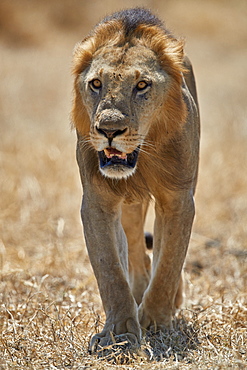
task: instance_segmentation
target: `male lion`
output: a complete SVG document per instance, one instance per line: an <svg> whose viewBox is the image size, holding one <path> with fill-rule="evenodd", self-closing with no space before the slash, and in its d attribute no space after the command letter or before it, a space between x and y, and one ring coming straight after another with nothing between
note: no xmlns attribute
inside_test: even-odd
<svg viewBox="0 0 247 370"><path fill-rule="evenodd" d="M182 280L181 273L189 241L194 214L193 196L197 179L199 143L199 116L194 78L190 61L183 55L183 42L173 37L160 20L145 9L134 8L116 13L106 18L93 29L89 36L76 46L74 54L74 96L72 119L78 134L77 157L83 188L83 197L81 213L88 253L96 277L107 321L102 332L93 336L90 345L91 353L114 342L127 341L132 347L139 346L141 338L141 329L163 330L170 327L173 314L182 301ZM146 249L143 227L149 200L151 196L155 199L155 215L152 268Z"/></svg>

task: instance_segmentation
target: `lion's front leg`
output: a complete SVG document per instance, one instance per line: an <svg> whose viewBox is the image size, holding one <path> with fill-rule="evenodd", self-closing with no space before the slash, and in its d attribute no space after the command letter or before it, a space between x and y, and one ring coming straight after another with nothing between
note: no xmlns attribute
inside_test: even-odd
<svg viewBox="0 0 247 370"><path fill-rule="evenodd" d="M97 196L90 187L89 192L85 188L82 206L82 218L84 229L85 238L90 260L96 277L103 305L106 315L106 322L103 331L92 338L90 345L90 351L95 352L110 344L114 344L114 341L127 342L131 347L140 345L141 334L137 312L137 307L128 283L128 266L127 243L126 238L121 223L121 200L113 196L107 201L107 197Z"/></svg>
<svg viewBox="0 0 247 370"><path fill-rule="evenodd" d="M181 303L182 289L182 282L181 273L186 254L189 241L194 214L194 206L193 197L189 194L184 193L161 200L159 198L156 203L156 216L154 230L154 244L153 267L150 285L144 295L142 303L139 308L139 317L140 323L143 328L151 328L155 330L160 330L171 327L172 316L177 305Z"/></svg>

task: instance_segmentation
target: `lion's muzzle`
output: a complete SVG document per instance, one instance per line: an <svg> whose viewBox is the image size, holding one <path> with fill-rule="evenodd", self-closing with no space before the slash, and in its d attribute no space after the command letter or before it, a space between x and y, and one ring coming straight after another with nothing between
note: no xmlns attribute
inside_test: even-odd
<svg viewBox="0 0 247 370"><path fill-rule="evenodd" d="M102 174L107 177L116 178L126 178L134 173L137 162L140 146L138 146L139 142L133 149L133 142L131 143L132 148L126 143L130 142L128 125L126 124L126 120L123 115L121 119L114 121L110 115L107 120L105 116L103 121L102 118L97 126L94 127L99 141L100 138L101 144L99 148L98 146L99 167Z"/></svg>

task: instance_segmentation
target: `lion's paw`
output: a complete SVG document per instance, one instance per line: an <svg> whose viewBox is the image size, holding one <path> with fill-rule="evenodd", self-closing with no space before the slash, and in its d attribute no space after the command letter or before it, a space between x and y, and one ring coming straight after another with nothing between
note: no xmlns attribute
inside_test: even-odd
<svg viewBox="0 0 247 370"><path fill-rule="evenodd" d="M130 333L126 333L118 335L114 335L111 331L107 335L100 333L93 336L90 343L89 350L90 354L95 354L99 357L103 357L109 360L111 360L126 353L135 352L140 346L139 340L134 334Z"/></svg>

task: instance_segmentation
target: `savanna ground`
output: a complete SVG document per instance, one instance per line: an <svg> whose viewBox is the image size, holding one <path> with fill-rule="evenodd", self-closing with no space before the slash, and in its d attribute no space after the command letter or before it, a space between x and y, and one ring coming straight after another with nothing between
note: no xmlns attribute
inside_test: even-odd
<svg viewBox="0 0 247 370"><path fill-rule="evenodd" d="M129 364L118 365L90 356L87 351L88 341L92 334L101 329L104 318L95 280L88 259L82 234L79 212L81 197L81 188L75 158L75 133L70 130L69 115L72 94L71 59L73 47L105 13L122 8L122 2L117 0L72 1L2 0L0 4L0 262L0 369L113 369L119 366L125 369L247 369L247 107L247 68L247 4L245 0L134 1L125 0L124 7L146 5L158 13L175 34L187 38L186 49L193 62L197 80L202 120L202 134L200 171L196 198L197 214L185 269L186 299L183 309L177 315L173 331L164 336L147 336L140 354L129 358ZM151 211L146 228L151 230L153 217Z"/></svg>

